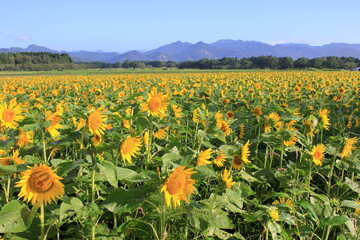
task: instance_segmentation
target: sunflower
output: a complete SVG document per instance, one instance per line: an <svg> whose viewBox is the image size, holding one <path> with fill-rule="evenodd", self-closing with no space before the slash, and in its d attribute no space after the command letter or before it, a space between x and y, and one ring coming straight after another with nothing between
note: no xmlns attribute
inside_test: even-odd
<svg viewBox="0 0 360 240"><path fill-rule="evenodd" d="M293 146L295 145L298 140L297 135L296 137L295 131L297 131L297 129L295 127L289 126L285 129L287 130L286 133L286 140L283 141L284 146L288 147Z"/></svg>
<svg viewBox="0 0 360 240"><path fill-rule="evenodd" d="M45 121L49 121L51 122L49 127L45 129L50 133L50 134L52 138L55 138L61 133L57 130L59 129L63 126L60 124L61 118L62 117L58 116L58 112L51 113L50 111L46 111L46 116Z"/></svg>
<svg viewBox="0 0 360 240"><path fill-rule="evenodd" d="M142 110L143 112L147 111L149 116L151 115L153 116L157 116L162 117L166 115L166 110L169 103L169 101L168 103L169 98L168 96L162 93L155 93L155 91L151 91L148 95L148 98L146 102L142 104Z"/></svg>
<svg viewBox="0 0 360 240"><path fill-rule="evenodd" d="M149 131L147 131L149 130L145 131L143 135L143 139L144 145L147 151L149 150L150 146L149 147L150 140Z"/></svg>
<svg viewBox="0 0 360 240"><path fill-rule="evenodd" d="M272 220L277 221L279 220L279 211L277 207L275 206L271 206L268 211L269 211L269 216L270 216Z"/></svg>
<svg viewBox="0 0 360 240"><path fill-rule="evenodd" d="M357 148L353 145L355 145L358 139L359 138L356 137L352 138L348 138L345 143L345 144L341 153L341 158L347 157L351 155L352 150L356 149Z"/></svg>
<svg viewBox="0 0 360 240"><path fill-rule="evenodd" d="M303 120L303 122L302 122L305 128L306 134L307 135L308 135L312 137L316 136L314 134L314 123L310 120L312 119L305 119L307 120Z"/></svg>
<svg viewBox="0 0 360 240"><path fill-rule="evenodd" d="M1 125L7 128L10 128L14 129L18 126L18 122L25 118L22 114L21 116L22 111L21 106L17 104L16 99L14 99L10 101L9 106L5 103L0 104L0 125Z"/></svg>
<svg viewBox="0 0 360 240"><path fill-rule="evenodd" d="M328 109L322 109L324 110L320 110L319 113L320 116L322 120L323 127L325 130L329 130L329 126L332 124L329 122L330 120L328 116L330 112Z"/></svg>
<svg viewBox="0 0 360 240"><path fill-rule="evenodd" d="M226 113L226 117L230 119L233 119L235 115L234 112L230 111Z"/></svg>
<svg viewBox="0 0 360 240"><path fill-rule="evenodd" d="M189 201L188 197L195 192L195 188L193 185L195 184L195 180L191 179L192 174L196 173L193 168L187 169L183 166L179 166L173 171L166 181L162 187L160 192L164 192L166 202L167 206L171 206L171 199L174 207L180 206L181 199L188 203Z"/></svg>
<svg viewBox="0 0 360 240"><path fill-rule="evenodd" d="M326 148L324 144L319 144L315 146L314 146L311 151L310 154L312 157L312 161L318 166L322 166L324 157L325 150Z"/></svg>
<svg viewBox="0 0 360 240"><path fill-rule="evenodd" d="M268 119L272 119L275 123L280 121L281 118L278 113L273 112L269 114L266 118Z"/></svg>
<svg viewBox="0 0 360 240"><path fill-rule="evenodd" d="M22 160L22 159L21 155L19 158L19 150L15 150L14 152L13 150L13 154L12 157L4 157L0 158L0 164L5 165L11 165L11 163L16 163L14 164L20 165L25 163L25 160Z"/></svg>
<svg viewBox="0 0 360 240"><path fill-rule="evenodd" d="M94 135L103 135L106 128L104 123L107 119L107 116L103 113L107 110L105 110L101 107L97 109L92 111L88 117L88 124L90 132Z"/></svg>
<svg viewBox="0 0 360 240"><path fill-rule="evenodd" d="M263 114L261 106L255 106L253 110L253 115L256 115L254 116L259 117Z"/></svg>
<svg viewBox="0 0 360 240"><path fill-rule="evenodd" d="M293 210L295 207L292 201L290 200L292 199L285 199L285 197L279 197L279 200L275 200L272 204L274 205L283 204L287 205L289 208ZM292 214L292 211L291 212Z"/></svg>
<svg viewBox="0 0 360 240"><path fill-rule="evenodd" d="M225 164L223 164L226 160L227 157L223 154L224 153L220 151L219 155L213 160L214 164L215 164L219 167L221 167Z"/></svg>
<svg viewBox="0 0 360 240"><path fill-rule="evenodd" d="M234 156L232 163L232 167L237 170L240 170L242 167L244 162L242 160L241 156L235 155L237 156Z"/></svg>
<svg viewBox="0 0 360 240"><path fill-rule="evenodd" d="M223 131L224 135L224 136L228 136L231 132L232 131L230 127L230 125L226 120L220 119L216 121L216 126Z"/></svg>
<svg viewBox="0 0 360 240"><path fill-rule="evenodd" d="M33 138L34 132L32 131L28 131L26 132L22 130L21 129L19 133L19 137L17 143L17 144L19 147L23 147L28 145L33 142Z"/></svg>
<svg viewBox="0 0 360 240"><path fill-rule="evenodd" d="M197 108L193 110L193 118L192 119L194 123L200 123L201 122L198 117L198 109Z"/></svg>
<svg viewBox="0 0 360 240"><path fill-rule="evenodd" d="M132 157L136 157L136 156L139 152L142 145L142 141L140 137L132 137L128 136L123 142L120 148L120 152L123 159L124 160L130 162L128 163L132 163Z"/></svg>
<svg viewBox="0 0 360 240"><path fill-rule="evenodd" d="M182 113L182 108L181 108L176 105L172 105L172 108L174 113L174 117L177 118L182 118L183 114Z"/></svg>
<svg viewBox="0 0 360 240"><path fill-rule="evenodd" d="M15 186L20 188L19 198L24 197L24 201L31 202L32 206L38 203L50 203L61 197L64 193L64 185L60 181L62 178L58 176L52 168L43 164L36 164L32 167L29 167L29 169L21 173L22 175L20 179Z"/></svg>
<svg viewBox="0 0 360 240"><path fill-rule="evenodd" d="M244 137L245 133L245 125L244 124L240 124L239 127L239 138L242 139Z"/></svg>
<svg viewBox="0 0 360 240"><path fill-rule="evenodd" d="M130 121L126 119L122 119L122 124L124 128L129 129L131 128L131 121Z"/></svg>
<svg viewBox="0 0 360 240"><path fill-rule="evenodd" d="M360 215L360 209L355 209L354 214L359 215ZM355 201L356 203L360 205L360 200L356 200L358 201Z"/></svg>
<svg viewBox="0 0 360 240"><path fill-rule="evenodd" d="M166 137L168 129L170 128L168 127L166 127L162 129L159 129L153 134L155 138L160 139L164 139Z"/></svg>
<svg viewBox="0 0 360 240"><path fill-rule="evenodd" d="M242 161L245 163L250 163L251 161L249 160L250 152L249 148L250 142L250 141L249 139L243 147L242 146L241 155Z"/></svg>
<svg viewBox="0 0 360 240"><path fill-rule="evenodd" d="M225 183L227 188L231 188L236 182L233 182L233 178L228 176L230 175L230 173L227 169L225 169L222 175L222 178Z"/></svg>
<svg viewBox="0 0 360 240"><path fill-rule="evenodd" d="M212 149L210 148L200 153L197 160L197 166L199 166L211 164L210 158L212 153Z"/></svg>
<svg viewBox="0 0 360 240"><path fill-rule="evenodd" d="M95 134L91 139L91 141L93 145L94 146L96 147L100 145L102 141L102 139L101 135L99 135Z"/></svg>
<svg viewBox="0 0 360 240"><path fill-rule="evenodd" d="M77 120L74 116L72 119L73 123L78 131L82 129L82 128L86 126L86 120L82 118L78 119L80 120L78 122Z"/></svg>

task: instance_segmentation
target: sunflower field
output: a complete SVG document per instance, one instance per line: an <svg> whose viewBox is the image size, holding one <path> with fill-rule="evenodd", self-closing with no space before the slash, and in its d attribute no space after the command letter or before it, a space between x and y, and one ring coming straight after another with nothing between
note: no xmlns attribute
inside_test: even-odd
<svg viewBox="0 0 360 240"><path fill-rule="evenodd" d="M360 72L336 72L276 71L270 72L219 72L94 75L77 76L71 75L0 76L0 183L0 239L247 239L360 239L360 150L359 146L360 124Z"/></svg>

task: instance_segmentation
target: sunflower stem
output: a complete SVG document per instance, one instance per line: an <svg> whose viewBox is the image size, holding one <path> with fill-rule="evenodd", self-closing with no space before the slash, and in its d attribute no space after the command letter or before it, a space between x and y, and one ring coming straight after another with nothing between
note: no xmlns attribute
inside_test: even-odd
<svg viewBox="0 0 360 240"><path fill-rule="evenodd" d="M46 239L45 232L45 220L44 207L44 203L42 203L40 209L40 214L39 219L40 219L41 235L41 240L45 240Z"/></svg>
<svg viewBox="0 0 360 240"><path fill-rule="evenodd" d="M284 154L284 150L282 147L281 151L280 162L280 168L284 167L283 166L283 160Z"/></svg>
<svg viewBox="0 0 360 240"><path fill-rule="evenodd" d="M94 167L92 171L91 182L91 202L95 202L95 171Z"/></svg>
<svg viewBox="0 0 360 240"><path fill-rule="evenodd" d="M45 129L43 132L42 146L43 144L43 156L44 162L47 162L46 149L45 133Z"/></svg>
<svg viewBox="0 0 360 240"><path fill-rule="evenodd" d="M165 226L166 221L166 217L165 212L166 208L165 203L165 198L163 195L160 211L160 239L163 240L166 238L166 232L165 234L166 224Z"/></svg>
<svg viewBox="0 0 360 240"><path fill-rule="evenodd" d="M93 166L91 180L91 202L94 203L95 201L95 166ZM95 233L96 222L92 224L91 233L91 239L94 240L95 240L96 231Z"/></svg>
<svg viewBox="0 0 360 240"><path fill-rule="evenodd" d="M11 179L11 175L9 175L7 180L7 184L5 194L5 198L7 203L9 202L10 196L10 191Z"/></svg>

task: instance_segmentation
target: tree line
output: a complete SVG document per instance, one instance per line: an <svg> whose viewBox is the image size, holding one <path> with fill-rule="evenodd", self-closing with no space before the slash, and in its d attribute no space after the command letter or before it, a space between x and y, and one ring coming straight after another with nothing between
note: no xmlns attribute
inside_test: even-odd
<svg viewBox="0 0 360 240"><path fill-rule="evenodd" d="M6 71L27 70L41 70L66 69L70 68L74 64L73 61L69 55L65 53L60 54L47 52L21 52L17 53L0 53L0 70Z"/></svg>
<svg viewBox="0 0 360 240"><path fill-rule="evenodd" d="M198 61L187 61L179 63L177 67L180 69L194 68L201 69L287 69L296 68L301 69L306 68L329 69L352 69L360 66L360 59L355 58L351 57L323 57L310 59L303 57L294 60L290 57L259 56L260 57L240 58L242 59L232 58L225 58L214 60L206 59L202 59Z"/></svg>
<svg viewBox="0 0 360 240"><path fill-rule="evenodd" d="M282 57L264 56L244 58L232 58L226 57L219 59L203 59L196 61L185 61L181 62L163 61L128 61L112 63L97 62L85 63L74 63L69 55L65 53L60 54L44 52L23 52L19 53L0 53L0 71L26 70L31 71L59 70L70 69L120 68L147 68L151 67L156 68L168 68L191 69L294 69L292 68L301 69L307 68L326 69L353 69L360 66L360 59L351 57L322 57L309 59L302 57L295 60L290 57Z"/></svg>

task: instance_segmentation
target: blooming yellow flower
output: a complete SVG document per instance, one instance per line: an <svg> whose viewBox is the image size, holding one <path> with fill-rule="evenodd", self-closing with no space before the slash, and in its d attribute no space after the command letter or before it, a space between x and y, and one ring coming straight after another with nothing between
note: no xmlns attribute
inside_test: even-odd
<svg viewBox="0 0 360 240"><path fill-rule="evenodd" d="M12 157L1 157L0 160L0 164L5 165L11 165L11 163L16 163L14 164L20 165L25 163L25 161L24 159L23 161L21 156L19 156L19 150L15 150L14 152L13 150L13 154Z"/></svg>
<svg viewBox="0 0 360 240"><path fill-rule="evenodd" d="M210 148L200 153L197 160L197 166L199 166L211 164L210 158L212 153L212 149Z"/></svg>
<svg viewBox="0 0 360 240"><path fill-rule="evenodd" d="M57 130L59 129L63 126L60 124L61 118L61 117L57 115L60 113L56 112L52 113L50 111L46 111L46 116L45 121L49 121L51 122L50 126L45 129L50 133L50 134L52 138L55 138L61 133Z"/></svg>
<svg viewBox="0 0 360 240"><path fill-rule="evenodd" d="M292 199L285 199L285 197L279 197L279 200L276 200L271 204L276 205L281 204L279 203L285 204L290 208L293 210L295 207L292 201L290 200Z"/></svg>
<svg viewBox="0 0 360 240"><path fill-rule="evenodd" d="M144 132L143 136L143 140L146 150L149 150L150 146L149 147L150 139L149 132L148 130Z"/></svg>
<svg viewBox="0 0 360 240"><path fill-rule="evenodd" d="M253 115L255 115L257 117L261 116L263 114L261 106L255 106L253 110Z"/></svg>
<svg viewBox="0 0 360 240"><path fill-rule="evenodd" d="M243 147L242 146L241 154L241 158L244 163L250 163L251 161L249 160L250 152L249 148L250 142L250 141L249 139Z"/></svg>
<svg viewBox="0 0 360 240"><path fill-rule="evenodd" d="M355 145L358 139L359 138L356 137L352 138L348 138L345 143L345 144L341 153L341 158L347 157L350 156L351 152L357 148L353 145Z"/></svg>
<svg viewBox="0 0 360 240"><path fill-rule="evenodd" d="M25 118L21 113L22 113L22 109L21 109L20 105L17 104L16 99L14 99L9 102L8 106L7 103L3 102L0 106L0 125L5 126L5 127L14 129L18 126L18 122Z"/></svg>
<svg viewBox="0 0 360 240"><path fill-rule="evenodd" d="M221 167L225 164L223 164L226 160L227 157L222 153L224 152L220 152L218 156L213 160L214 164L215 164L219 167Z"/></svg>
<svg viewBox="0 0 360 240"><path fill-rule="evenodd" d="M231 188L235 183L236 185L236 182L233 182L233 178L228 176L230 175L230 173L227 169L225 169L222 175L222 178L225 183L227 188Z"/></svg>
<svg viewBox="0 0 360 240"><path fill-rule="evenodd" d="M97 109L92 111L88 117L88 124L91 134L96 135L103 135L106 128L104 123L107 119L107 116L103 113L107 110L105 110L101 107Z"/></svg>
<svg viewBox="0 0 360 240"><path fill-rule="evenodd" d="M136 156L139 152L142 145L142 141L140 137L132 137L128 136L123 142L120 148L120 151L122 158L130 163L132 163L132 157L136 157Z"/></svg>
<svg viewBox="0 0 360 240"><path fill-rule="evenodd" d="M161 192L164 192L166 202L167 206L173 205L175 207L180 206L181 199L188 203L189 201L188 197L196 191L194 185L196 181L190 178L192 174L196 173L193 168L187 169L183 166L179 166L173 171L164 184L161 189ZM171 203L172 200L172 204Z"/></svg>
<svg viewBox="0 0 360 240"><path fill-rule="evenodd" d="M159 139L163 139L165 138L167 134L167 129L168 131L169 127L167 127L163 129L159 129L153 134L155 138Z"/></svg>
<svg viewBox="0 0 360 240"><path fill-rule="evenodd" d="M270 216L272 220L277 221L279 220L279 212L277 208L278 207L272 206L271 206L268 211L269 211L269 216Z"/></svg>
<svg viewBox="0 0 360 240"><path fill-rule="evenodd" d="M354 214L359 215L360 215L360 209L355 209ZM360 200L357 200L356 203L360 205Z"/></svg>
<svg viewBox="0 0 360 240"><path fill-rule="evenodd" d="M172 105L172 107L174 114L175 118L182 118L182 108L181 108L176 105Z"/></svg>
<svg viewBox="0 0 360 240"><path fill-rule="evenodd" d="M99 135L95 134L91 139L91 141L93 145L94 146L96 147L100 145L102 141L102 139L101 135Z"/></svg>
<svg viewBox="0 0 360 240"><path fill-rule="evenodd" d="M148 115L157 116L162 117L166 115L166 110L169 103L169 101L168 103L169 98L166 94L160 93L155 93L155 91L151 91L148 95L148 98L146 102L142 104L142 111L145 112L145 111L148 112Z"/></svg>
<svg viewBox="0 0 360 240"><path fill-rule="evenodd" d="M32 167L29 167L29 169L21 173L21 179L16 183L15 187L21 187L19 195L20 198L24 197L24 201L31 202L32 206L38 203L50 203L61 197L64 193L64 185L60 181L62 178L58 176L52 168L47 166L43 164L36 164Z"/></svg>
<svg viewBox="0 0 360 240"><path fill-rule="evenodd" d="M243 123L239 125L239 138L242 139L244 137L245 133L245 126Z"/></svg>
<svg viewBox="0 0 360 240"><path fill-rule="evenodd" d="M324 110L320 110L319 113L320 116L322 120L323 127L325 130L329 130L329 126L331 125L330 120L328 116L330 112L328 109L322 109Z"/></svg>
<svg viewBox="0 0 360 240"><path fill-rule="evenodd" d="M34 132L32 131L28 131L26 132L22 130L21 129L19 133L19 137L17 143L17 144L19 147L23 147L28 145L33 142L33 138Z"/></svg>
<svg viewBox="0 0 360 240"><path fill-rule="evenodd" d="M231 130L230 125L227 121L222 119L218 119L216 122L216 126L223 131L224 135L227 136L231 133Z"/></svg>
<svg viewBox="0 0 360 240"><path fill-rule="evenodd" d="M324 144L319 144L315 146L314 146L311 151L310 154L312 157L313 162L318 166L322 166L323 162L321 161L324 159L324 155L325 151L326 148Z"/></svg>

